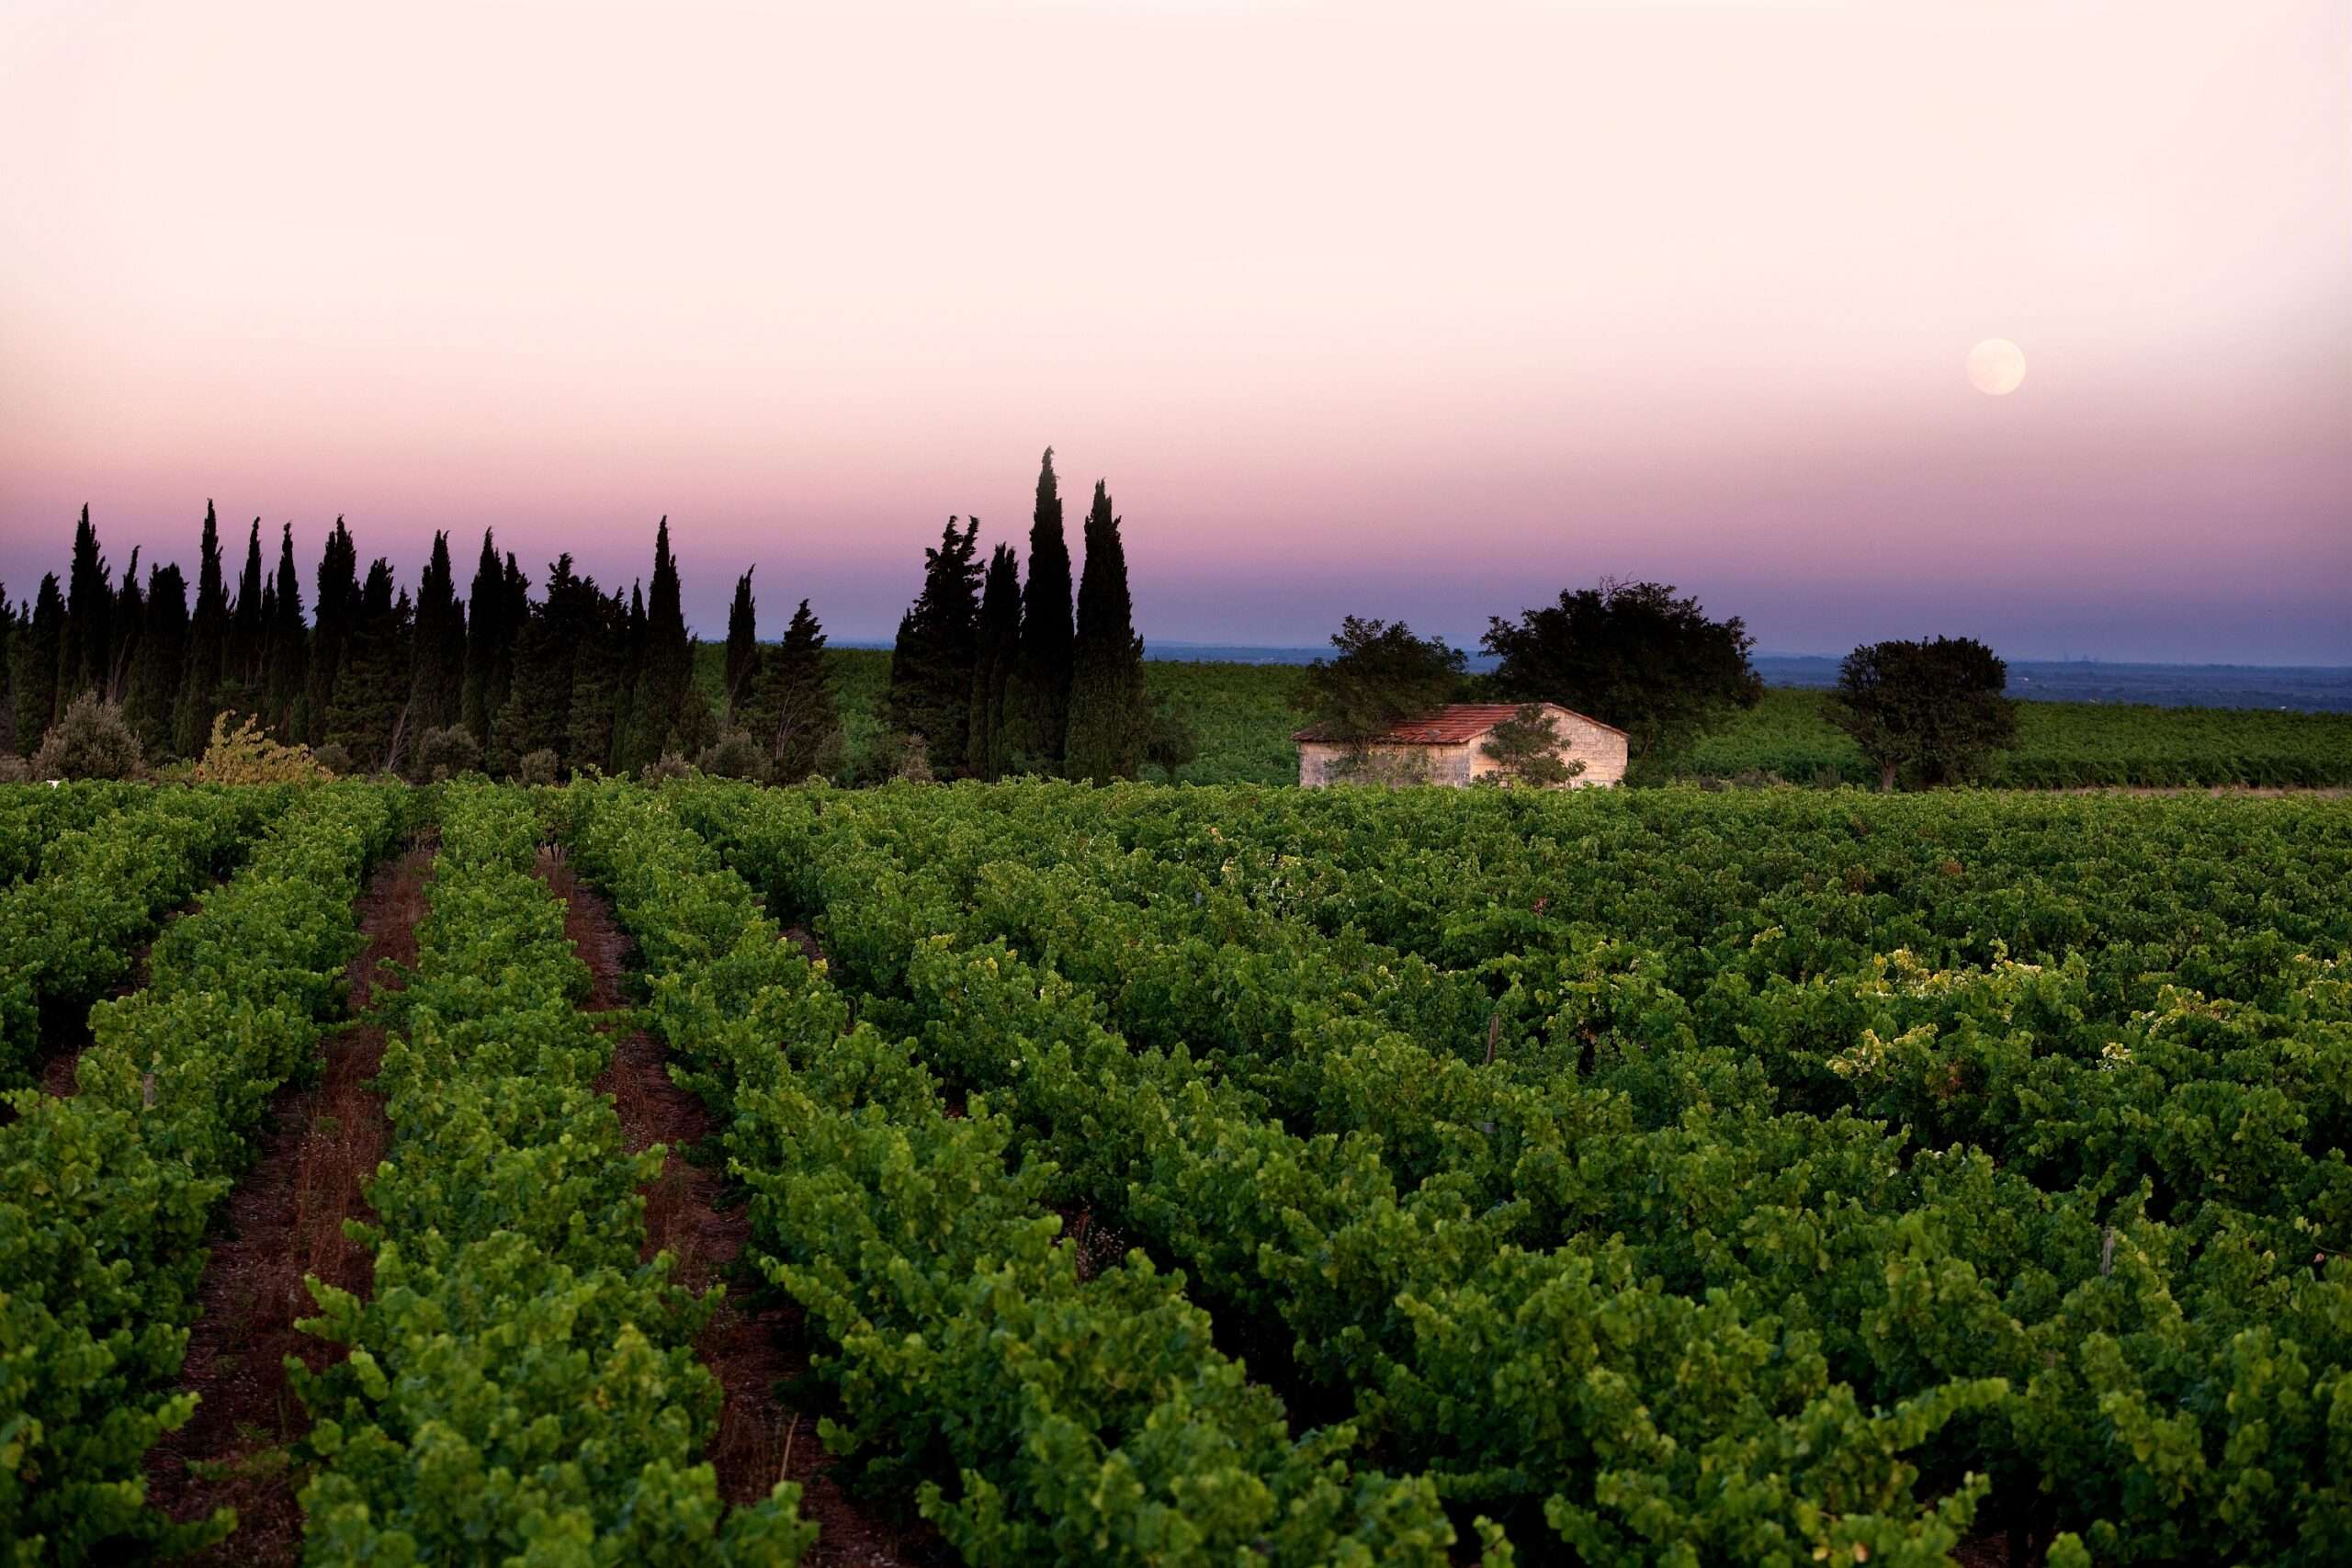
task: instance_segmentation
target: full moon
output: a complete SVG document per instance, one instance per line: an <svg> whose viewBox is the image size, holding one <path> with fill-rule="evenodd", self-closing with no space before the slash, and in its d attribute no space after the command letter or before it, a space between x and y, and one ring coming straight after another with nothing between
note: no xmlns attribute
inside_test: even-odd
<svg viewBox="0 0 2352 1568"><path fill-rule="evenodd" d="M2015 343L2001 337L1979 342L1969 353L1966 359L1966 374L1972 385L1979 391L1991 396L2003 396L2014 391L2025 378L2026 357Z"/></svg>

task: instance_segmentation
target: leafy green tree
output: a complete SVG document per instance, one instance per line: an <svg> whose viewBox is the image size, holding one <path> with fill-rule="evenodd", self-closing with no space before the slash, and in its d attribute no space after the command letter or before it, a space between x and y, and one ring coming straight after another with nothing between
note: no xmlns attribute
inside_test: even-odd
<svg viewBox="0 0 2352 1568"><path fill-rule="evenodd" d="M960 530L951 516L937 547L926 548L923 587L901 620L893 651L887 711L891 728L923 738L933 770L941 776L955 777L966 771L971 694L978 656L980 569L976 560L978 518Z"/></svg>
<svg viewBox="0 0 2352 1568"><path fill-rule="evenodd" d="M1850 737L1879 773L1882 791L1891 791L1905 773L1922 784L1955 783L1979 775L1993 752L2015 743L2018 704L2006 696L2006 664L1975 639L1939 637L1929 641L1888 641L1859 647L1845 658L1827 716Z"/></svg>
<svg viewBox="0 0 2352 1568"><path fill-rule="evenodd" d="M20 750L29 753L38 747L54 722L61 706L61 675L66 650L66 604L57 576L50 572L43 577L23 629L14 640L13 684L17 708L17 733Z"/></svg>
<svg viewBox="0 0 2352 1568"><path fill-rule="evenodd" d="M1083 533L1085 558L1079 589L1066 767L1069 777L1101 783L1135 777L1148 732L1149 708L1143 684L1143 641L1135 633L1121 526L1103 481L1098 479Z"/></svg>
<svg viewBox="0 0 2352 1568"><path fill-rule="evenodd" d="M1465 655L1438 637L1417 637L1406 623L1348 616L1330 639L1335 654L1309 664L1295 698L1319 739L1357 747L1386 734L1396 722L1428 713L1452 700L1464 679Z"/></svg>
<svg viewBox="0 0 2352 1568"><path fill-rule="evenodd" d="M457 723L462 716L467 632L465 608L455 593L454 570L446 532L436 531L420 581L416 602L414 651L411 700L411 728L419 733Z"/></svg>
<svg viewBox="0 0 2352 1568"><path fill-rule="evenodd" d="M1585 770L1582 761L1567 761L1558 754L1563 742L1556 721L1538 703L1520 705L1512 717L1496 726L1479 750L1498 766L1489 777L1501 784L1522 784L1533 787L1555 787L1566 784Z"/></svg>
<svg viewBox="0 0 2352 1568"><path fill-rule="evenodd" d="M220 706L219 700L223 673L229 615L225 593L222 553L213 503L209 499L200 537L198 586L190 618L186 666L175 707L172 750L184 757L200 754Z"/></svg>
<svg viewBox="0 0 2352 1568"><path fill-rule="evenodd" d="M1029 538L1029 570L1022 593L1018 659L1013 685L1019 717L1013 750L1023 752L1048 772L1057 770L1065 752L1073 671L1075 636L1072 615L1072 570L1052 451L1048 446L1041 462Z"/></svg>
<svg viewBox="0 0 2352 1568"><path fill-rule="evenodd" d="M1014 750L1013 721L1009 700L1020 653L1021 589L1016 555L1009 545L996 546L985 576L978 613L977 658L972 684L970 726L967 744L968 766L975 775L990 781L1005 775Z"/></svg>
<svg viewBox="0 0 2352 1568"><path fill-rule="evenodd" d="M723 680L726 712L730 723L734 720L739 706L746 701L759 662L756 626L756 604L751 584L755 567L743 572L738 581L729 614Z"/></svg>
<svg viewBox="0 0 2352 1568"><path fill-rule="evenodd" d="M125 710L146 755L160 759L176 755L176 718L179 694L185 683L189 636L189 615L185 577L176 563L151 570L144 600L141 634L127 687Z"/></svg>
<svg viewBox="0 0 2352 1568"><path fill-rule="evenodd" d="M1671 584L1605 581L1596 589L1561 592L1556 604L1525 611L1516 623L1494 616L1482 646L1500 661L1489 682L1500 696L1512 701L1549 701L1592 715L1627 731L1636 756L1681 752L1708 727L1760 699L1762 685L1748 661L1753 643L1741 619L1710 620L1696 597L1678 597Z"/></svg>

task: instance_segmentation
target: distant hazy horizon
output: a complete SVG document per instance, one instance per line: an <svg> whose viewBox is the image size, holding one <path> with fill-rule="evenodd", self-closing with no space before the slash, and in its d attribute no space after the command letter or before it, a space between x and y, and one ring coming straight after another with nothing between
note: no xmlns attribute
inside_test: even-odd
<svg viewBox="0 0 2352 1568"><path fill-rule="evenodd" d="M537 578L560 549L606 584L646 574L656 517L671 516L693 621L707 636L751 563L770 629L806 594L837 637L888 637L949 513L1023 547L1038 452L1057 446L1072 533L1097 475L1124 513L1138 625L1148 639L1310 643L1351 612L1453 637L1604 576L1671 581L1780 649L1951 632L2027 654L2268 664L2352 660L2352 7L2337 0L2153 3L1471 0L1445 8L1368 0L878 0L861 6L424 1L388 12L270 0L18 0L0 13L0 572L16 596L63 564L75 510L88 502L113 559L189 560L208 495L233 540L293 519L305 582L336 514L413 584L434 527L449 528L466 570L487 525ZM2022 348L2023 381L1998 397L1971 384L1971 348L1994 338Z"/></svg>

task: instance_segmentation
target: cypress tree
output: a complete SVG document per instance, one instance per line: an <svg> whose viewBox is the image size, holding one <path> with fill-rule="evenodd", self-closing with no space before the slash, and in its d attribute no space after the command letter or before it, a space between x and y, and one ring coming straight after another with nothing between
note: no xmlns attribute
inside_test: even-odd
<svg viewBox="0 0 2352 1568"><path fill-rule="evenodd" d="M152 761L185 754L176 747L178 700L186 681L190 624L185 577L179 566L174 564L151 570L144 603L143 621L125 698L126 716L140 738L142 750Z"/></svg>
<svg viewBox="0 0 2352 1568"><path fill-rule="evenodd" d="M430 555L421 575L416 603L414 660L411 703L411 728L417 735L458 722L462 714L468 633L465 607L455 595L454 570L446 532L436 531Z"/></svg>
<svg viewBox="0 0 2352 1568"><path fill-rule="evenodd" d="M198 582L189 626L187 656L174 717L174 750L182 756L198 756L208 742L211 722L216 713L223 669L228 620L222 556L213 503L209 500L201 534Z"/></svg>
<svg viewBox="0 0 2352 1568"><path fill-rule="evenodd" d="M85 503L76 527L69 572L66 608L66 645L61 669L62 693L66 701L88 692L107 697L111 670L110 620L115 590Z"/></svg>
<svg viewBox="0 0 2352 1568"><path fill-rule="evenodd" d="M259 517L254 518L249 529L248 547L230 616L227 658L229 681L243 688L257 688L260 677L266 634L265 601L268 590L264 578L259 536Z"/></svg>
<svg viewBox="0 0 2352 1568"><path fill-rule="evenodd" d="M1104 483L1098 479L1084 532L1085 558L1078 597L1073 680L1066 763L1069 776L1102 783L1135 776L1141 755L1148 710L1142 677L1142 640L1135 635L1120 521L1114 513Z"/></svg>
<svg viewBox="0 0 2352 1568"><path fill-rule="evenodd" d="M60 698L66 649L67 613L65 600L55 573L44 574L23 633L16 638L15 685L18 743L27 756L35 752L63 705Z"/></svg>
<svg viewBox="0 0 2352 1568"><path fill-rule="evenodd" d="M264 709L266 724L283 739L298 742L306 739L306 679L309 645L289 523L283 525L277 565L270 594L265 674Z"/></svg>
<svg viewBox="0 0 2352 1568"><path fill-rule="evenodd" d="M693 643L684 622L678 569L671 549L666 514L658 525L654 569L646 599L645 620L633 705L635 736L628 765L634 769L657 760L668 749L691 742L700 716L688 711L692 682Z"/></svg>
<svg viewBox="0 0 2352 1568"><path fill-rule="evenodd" d="M1021 589L1016 555L1010 546L1000 544L994 547L984 581L978 620L978 644L971 700L971 719L967 747L969 769L978 777L992 780L1002 777L1010 766L1014 747L1009 696L1020 654Z"/></svg>
<svg viewBox="0 0 2352 1568"><path fill-rule="evenodd" d="M1015 674L1019 718L1016 748L1050 771L1057 768L1065 750L1070 694L1074 643L1071 566L1051 447L1046 448L1041 464L1029 540L1029 571L1022 596L1019 658Z"/></svg>
<svg viewBox="0 0 2352 1568"><path fill-rule="evenodd" d="M493 738L489 755L493 771L512 775L523 757L542 750L556 753L560 771L571 765L571 706L581 639L591 627L602 600L593 581L575 575L571 556L566 552L549 566L544 598L531 608L516 641L511 691L493 725Z"/></svg>
<svg viewBox="0 0 2352 1568"><path fill-rule="evenodd" d="M751 682L758 663L755 601L752 590L752 568L739 578L729 616L724 671L726 709L729 723L734 724L738 708L751 699Z"/></svg>
<svg viewBox="0 0 2352 1568"><path fill-rule="evenodd" d="M337 682L359 607L359 588L355 542L343 518L339 515L327 537L314 578L316 595L309 667L305 682L308 714L307 732L300 738L314 745L323 743Z"/></svg>
<svg viewBox="0 0 2352 1568"><path fill-rule="evenodd" d="M573 634L572 682L569 699L568 728L564 744L558 748L574 769L592 767L611 770L630 667L628 662L628 606L617 591L608 598L597 593L593 580L585 584L580 624Z"/></svg>
<svg viewBox="0 0 2352 1568"><path fill-rule="evenodd" d="M130 674L143 631L145 604L138 575L141 549L135 547L108 611L109 646L106 677L100 688L107 703L124 704Z"/></svg>
<svg viewBox="0 0 2352 1568"><path fill-rule="evenodd" d="M511 686L513 645L528 609L527 587L511 553L502 560L495 547L492 531L486 530L469 599L462 721L487 750L492 722L507 697Z"/></svg>
<svg viewBox="0 0 2352 1568"><path fill-rule="evenodd" d="M762 668L757 710L761 728L755 731L771 755L774 779L780 784L796 784L813 774L830 775L838 764L842 751L842 730L823 656L826 637L807 599L801 600L782 639Z"/></svg>
<svg viewBox="0 0 2352 1568"><path fill-rule="evenodd" d="M344 749L356 771L370 773L398 769L409 737L404 723L410 684L412 603L404 591L394 596L392 570L384 558L372 561L362 586L359 604L330 705L326 740Z"/></svg>
<svg viewBox="0 0 2352 1568"><path fill-rule="evenodd" d="M924 585L900 623L893 652L887 708L890 728L923 739L932 770L939 776L954 776L966 771L972 689L978 655L979 568L976 560L978 518L973 518L960 533L951 516L936 548L926 548Z"/></svg>
<svg viewBox="0 0 2352 1568"><path fill-rule="evenodd" d="M14 671L15 648L21 629L19 611L8 599L5 582L0 582L0 757L17 755Z"/></svg>

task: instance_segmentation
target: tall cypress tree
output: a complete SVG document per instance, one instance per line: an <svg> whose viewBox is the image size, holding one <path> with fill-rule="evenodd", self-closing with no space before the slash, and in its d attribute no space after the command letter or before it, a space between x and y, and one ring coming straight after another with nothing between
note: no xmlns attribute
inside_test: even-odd
<svg viewBox="0 0 2352 1568"><path fill-rule="evenodd" d="M16 638L15 686L19 745L28 756L36 750L62 706L61 692L66 650L67 610L57 575L49 572L42 579L23 633Z"/></svg>
<svg viewBox="0 0 2352 1568"><path fill-rule="evenodd" d="M142 625L124 701L128 716L151 761L183 754L176 746L178 698L185 684L190 625L185 577L177 564L173 564L151 570L145 595Z"/></svg>
<svg viewBox="0 0 2352 1568"><path fill-rule="evenodd" d="M1098 480L1084 530L1085 557L1078 598L1072 693L1066 761L1069 776L1101 783L1135 776L1141 756L1148 711L1142 678L1142 640L1135 635L1120 519L1114 513L1104 482Z"/></svg>
<svg viewBox="0 0 2352 1568"><path fill-rule="evenodd" d="M126 704L130 679L144 628L145 599L138 577L141 550L135 547L120 581L108 613L109 642L107 674L102 688L108 703Z"/></svg>
<svg viewBox="0 0 2352 1568"><path fill-rule="evenodd" d="M738 710L751 699L751 682L759 663L756 630L756 607L751 583L755 566L740 576L729 610L724 666L725 697L728 722L734 725Z"/></svg>
<svg viewBox="0 0 2352 1568"><path fill-rule="evenodd" d="M574 647L567 737L560 750L571 768L612 769L630 667L628 660L628 605L617 592L607 597L597 594L592 579L582 600L581 623L573 634Z"/></svg>
<svg viewBox="0 0 2352 1568"><path fill-rule="evenodd" d="M316 596L313 613L313 628L305 686L309 719L303 739L313 745L323 744L337 682L360 605L356 544L342 516L338 516L327 537L314 577Z"/></svg>
<svg viewBox="0 0 2352 1568"><path fill-rule="evenodd" d="M992 780L1002 777L1010 765L1014 747L1009 697L1020 650L1022 608L1017 558L1010 546L1000 544L994 547L985 578L978 619L978 647L972 690L970 728L967 747L969 770L978 777Z"/></svg>
<svg viewBox="0 0 2352 1568"><path fill-rule="evenodd" d="M887 709L891 728L923 738L932 769L939 776L954 776L966 771L972 688L978 654L980 569L976 559L978 518L973 518L960 532L951 516L937 547L926 549L923 587L901 621L893 650Z"/></svg>
<svg viewBox="0 0 2352 1568"><path fill-rule="evenodd" d="M493 531L486 529L468 602L467 649L461 720L483 747L488 746L492 723L506 697L506 684L511 679L511 648L515 627L507 615L512 601L509 575L513 566L511 556L503 565L495 547Z"/></svg>
<svg viewBox="0 0 2352 1568"><path fill-rule="evenodd" d="M66 605L66 641L61 676L61 691L65 702L86 692L107 696L111 667L110 614L116 592L85 503L76 527L69 572Z"/></svg>
<svg viewBox="0 0 2352 1568"><path fill-rule="evenodd" d="M264 709L267 723L282 739L298 742L307 739L306 680L309 643L289 523L284 525L275 577L269 599L269 621L266 631Z"/></svg>
<svg viewBox="0 0 2352 1568"><path fill-rule="evenodd" d="M398 768L412 739L404 723L410 686L412 604L404 590L395 597L390 561L379 557L370 565L361 589L358 614L354 622L329 709L327 742L343 747L355 769L369 773Z"/></svg>
<svg viewBox="0 0 2352 1568"><path fill-rule="evenodd" d="M213 503L209 500L201 534L198 580L194 607L190 617L187 657L174 716L174 750L183 756L198 756L208 742L221 684L229 615L226 600L222 554Z"/></svg>
<svg viewBox="0 0 2352 1568"><path fill-rule="evenodd" d="M1016 747L1049 771L1057 769L1065 751L1073 664L1072 571L1051 447L1046 448L1041 464L1029 540L1029 569L1022 600L1019 657L1015 676L1019 716Z"/></svg>
<svg viewBox="0 0 2352 1568"><path fill-rule="evenodd" d="M446 532L436 531L430 555L421 575L416 603L414 659L410 722L416 735L458 722L462 714L468 633L465 607L456 597L453 568Z"/></svg>
<svg viewBox="0 0 2352 1568"><path fill-rule="evenodd" d="M658 525L654 569L647 595L645 626L634 699L635 739L628 765L637 768L658 759L667 748L690 741L687 708L692 686L693 643L684 622L678 566L672 552L665 514Z"/></svg>
<svg viewBox="0 0 2352 1568"><path fill-rule="evenodd" d="M0 582L0 757L17 755L14 667L16 645L22 628L20 611L9 601L5 582Z"/></svg>
<svg viewBox="0 0 2352 1568"><path fill-rule="evenodd" d="M826 637L807 599L801 601L779 644L764 662L759 678L754 734L771 754L774 779L782 784L796 784L813 774L831 775L840 761L842 750L842 730L823 657Z"/></svg>
<svg viewBox="0 0 2352 1568"><path fill-rule="evenodd" d="M578 655L583 634L591 630L602 602L594 581L578 577L567 552L549 565L543 600L532 607L516 640L511 692L493 724L493 739L488 754L492 771L512 775L523 757L543 749L556 753L560 772L571 765L571 708Z"/></svg>
<svg viewBox="0 0 2352 1568"><path fill-rule="evenodd" d="M227 683L234 690L236 708L245 712L256 712L266 655L267 626L266 602L271 590L263 574L258 517L254 518L249 532L248 547L229 620L225 662Z"/></svg>

